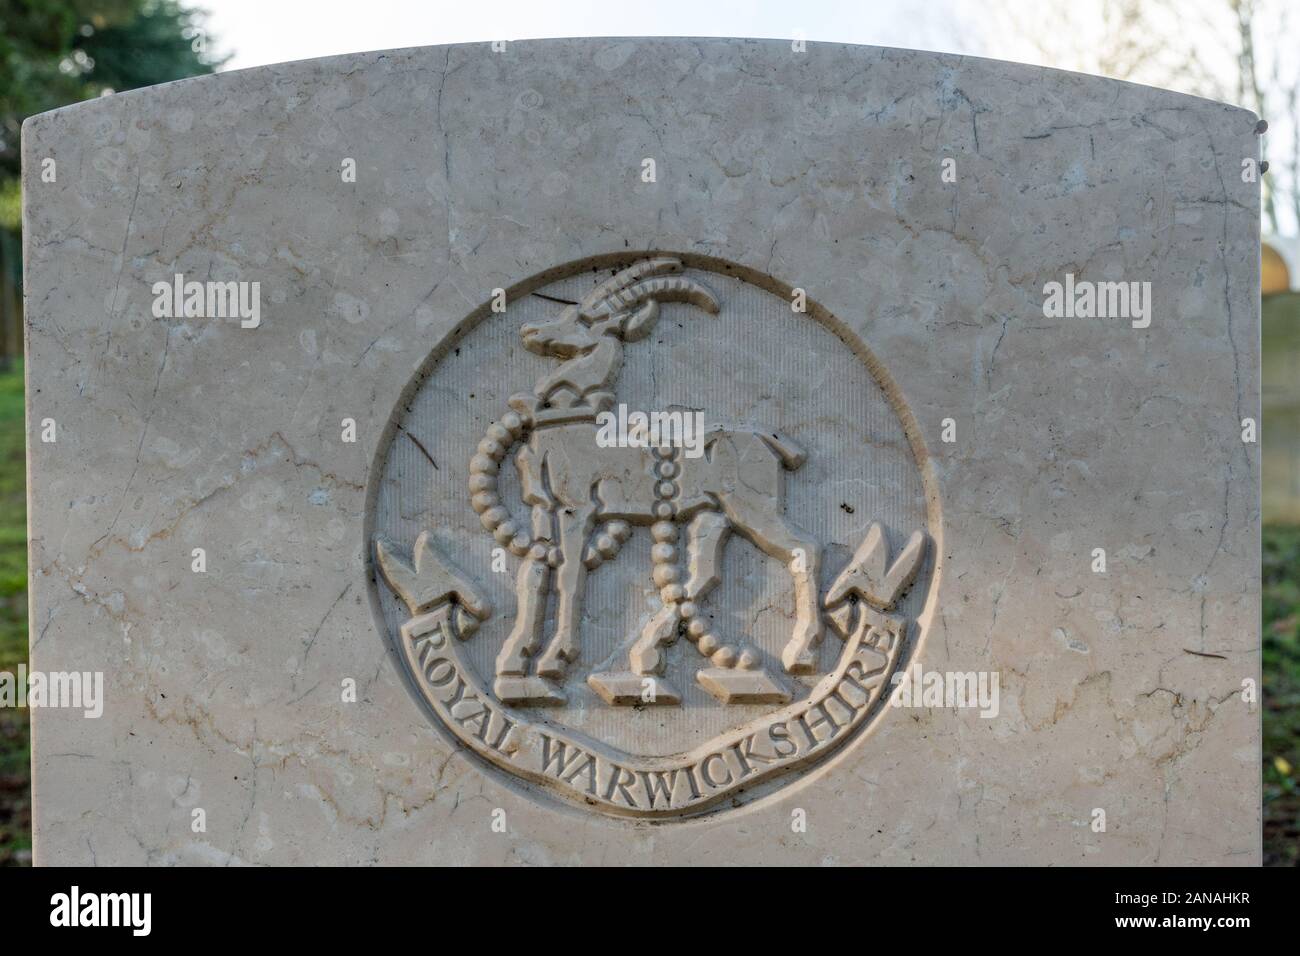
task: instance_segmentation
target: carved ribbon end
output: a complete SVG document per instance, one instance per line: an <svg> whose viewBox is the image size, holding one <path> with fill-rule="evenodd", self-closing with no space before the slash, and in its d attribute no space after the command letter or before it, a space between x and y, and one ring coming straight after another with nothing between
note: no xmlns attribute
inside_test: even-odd
<svg viewBox="0 0 1300 956"><path fill-rule="evenodd" d="M882 527L874 523L848 565L833 582L823 601L833 628L843 637L847 637L852 621L850 598L854 596L880 611L889 611L915 579L925 556L927 537L923 531L915 531L892 565L888 563L888 546Z"/></svg>
<svg viewBox="0 0 1300 956"><path fill-rule="evenodd" d="M449 601L454 601L459 605L456 620L461 637L466 637L491 615L492 607L471 582L435 548L428 531L423 531L416 540L413 556L409 556L387 537L378 534L374 540L377 562L383 576L394 592L406 605L413 616L427 612Z"/></svg>

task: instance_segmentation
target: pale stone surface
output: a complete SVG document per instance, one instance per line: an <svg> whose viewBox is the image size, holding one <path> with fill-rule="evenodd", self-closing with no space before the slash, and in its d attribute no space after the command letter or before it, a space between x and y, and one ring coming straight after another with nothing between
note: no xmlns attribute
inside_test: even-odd
<svg viewBox="0 0 1300 956"><path fill-rule="evenodd" d="M37 863L1254 863L1260 859L1259 710L1240 699L1243 679L1259 679L1258 446L1241 442L1241 419L1258 417L1258 191L1240 169L1258 151L1253 114L1153 89L1002 63L873 48L720 40L571 40L429 48L286 64L119 95L31 119L24 132L34 668L104 671L108 700L101 720L60 709L34 712L35 851ZM842 749L687 819L650 824L609 814L510 775L454 743L401 661L403 606L374 572L370 535L382 531L408 551L422 529L489 597L495 612L459 647L486 687L515 611L515 557L499 576L465 488L475 444L513 396L559 366L521 348L520 325L545 321L648 250L672 255L722 303L714 319L685 303L666 304L650 339L628 346L618 400L703 406L712 418L782 429L809 453L787 477L785 515L824 545L823 594L878 520L896 553L915 529L929 534L926 561L898 613L912 622L899 663L1000 674L1002 711L878 708ZM694 681L686 639L668 649L680 707L609 707L582 679L623 649L655 606L649 533L637 528L619 559L593 572L566 706L520 713L630 752L668 760L779 704L723 704ZM799 701L812 692L779 663L793 617L791 574L752 548L730 547L712 604ZM151 286L174 275L261 282L262 321L154 318ZM1065 277L1151 282L1155 312L1147 330L1120 319L1044 318L1042 288ZM806 289L813 315L788 310L789 288ZM828 626L819 666L829 668L842 646ZM504 316L487 311L495 287L513 290ZM340 702L343 679L357 681L358 702ZM40 181L43 158L57 160L57 182ZM1107 550L1107 573L1092 573L1093 548ZM45 418L57 422L57 443L38 440ZM940 181L943 159L956 159L957 182ZM356 183L340 180L343 158L356 159ZM642 182L642 159L655 158L657 183ZM342 419L355 419L357 442L341 442ZM207 551L207 573L191 572L196 547ZM807 832L791 832L793 810L807 811ZM206 811L206 833L191 832L193 809Z"/></svg>

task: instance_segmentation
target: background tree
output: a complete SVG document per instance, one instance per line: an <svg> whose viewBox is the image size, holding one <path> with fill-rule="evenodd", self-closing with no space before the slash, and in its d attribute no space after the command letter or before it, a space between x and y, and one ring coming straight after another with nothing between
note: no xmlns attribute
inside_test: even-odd
<svg viewBox="0 0 1300 956"><path fill-rule="evenodd" d="M1172 89L1246 107L1270 123L1262 151L1271 166L1262 178L1262 209L1265 228L1275 234L1295 235L1300 228L1300 133L1295 110L1300 96L1300 50L1295 50L1289 31L1300 12L1293 0L1044 0L1031 6L1017 0L1001 0L985 19L990 55L1022 60Z"/></svg>
<svg viewBox="0 0 1300 956"><path fill-rule="evenodd" d="M222 61L210 55L201 11L184 7L176 0L0 0L0 364L6 365L21 349L21 196L19 182L21 124L30 115L110 93L212 72Z"/></svg>

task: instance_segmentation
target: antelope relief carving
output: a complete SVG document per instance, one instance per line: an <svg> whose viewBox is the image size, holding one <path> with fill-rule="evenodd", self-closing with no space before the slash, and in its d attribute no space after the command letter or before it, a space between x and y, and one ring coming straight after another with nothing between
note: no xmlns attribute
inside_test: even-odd
<svg viewBox="0 0 1300 956"><path fill-rule="evenodd" d="M787 521L783 513L782 472L800 467L804 451L772 430L754 427L714 428L705 434L703 457L687 457L672 443L650 448L599 446L597 416L611 407L626 348L650 335L663 302L689 303L709 315L719 312L719 301L707 287L683 275L679 260L653 257L621 271L550 322L526 325L520 331L526 349L563 362L528 393L513 396L510 411L489 429L471 462L470 502L495 540L523 558L516 582L517 612L514 627L497 658L494 691L504 702L563 704L565 697L559 683L580 652L580 621L587 574L617 554L636 526L650 526L654 580L663 603L629 651L629 671L591 675L589 683L609 704L643 703L646 678L655 678L652 703L677 704L681 695L662 678L665 649L682 631L713 667L700 678L705 687L725 701L784 702L789 691L762 667L758 650L724 643L706 629L699 605L720 582L721 555L731 533L738 533L791 570L795 592L795 626L781 660L788 673L812 673L822 632L817 593L820 546L814 538ZM497 492L498 469L515 443L521 444L513 460L531 516L527 530L512 521ZM546 640L543 628L550 591L555 596L555 632Z"/></svg>
<svg viewBox="0 0 1300 956"><path fill-rule="evenodd" d="M821 541L785 517L785 474L804 466L806 454L795 442L760 423L718 424L699 411L630 412L616 397L624 362L652 359L660 310L671 303L686 316L671 331L695 337L725 303L679 257L646 256L601 282L574 304L559 300L553 317L518 328L525 348L552 361L529 390L513 395L469 457L468 503L493 541L518 557L514 615L487 675L462 647L494 614L485 590L423 530L408 548L387 535L406 531L400 508L372 536L377 570L410 615L396 630L398 649L420 694L454 738L506 772L612 813L672 817L718 805L724 796L825 756L871 721L888 691L890 675L914 646L909 618L893 613L923 566L929 539L917 530L893 559L884 527L870 523L863 540L827 588L819 587L825 551ZM708 610L723 580L725 548L737 535L788 572L793 594L788 633L762 648L746 633L725 641ZM615 653L593 668L581 645L589 576L616 559L633 533L651 538L646 567L618 569L619 582L644 573L660 598ZM668 648L685 637L697 684L724 705L747 705L745 721L708 740L695 739L690 710L661 721L687 745L670 752L662 737L640 740L641 725L589 713L586 693L569 707L575 668L607 706L682 705L676 658L669 680ZM898 448L838 441L826 449L831 475L851 474L875 454L901 462ZM814 422L837 412L840 395L794 396L790 420ZM502 469L514 468L524 512L512 516L500 482ZM749 773L717 774L725 753L744 753ZM380 493L394 495L401 476L390 471L380 479ZM819 332L786 327L780 334L815 343ZM842 643L833 656L822 653L827 630ZM899 492L873 492L898 509ZM665 780L663 792L646 783L644 794L631 783ZM739 351L734 358L762 365L762 357ZM556 708L541 721L531 707ZM699 334L698 341L721 342L724 336ZM746 405L723 395L729 408Z"/></svg>

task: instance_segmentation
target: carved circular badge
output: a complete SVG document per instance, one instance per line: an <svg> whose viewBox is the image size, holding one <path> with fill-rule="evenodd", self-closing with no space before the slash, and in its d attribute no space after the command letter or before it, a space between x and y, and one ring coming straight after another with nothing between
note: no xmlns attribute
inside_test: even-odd
<svg viewBox="0 0 1300 956"><path fill-rule="evenodd" d="M452 737L523 786L609 813L646 818L683 817L737 804L778 788L862 733L886 705L893 676L915 649L936 575L937 502L924 475L924 450L896 387L851 331L796 288L715 259L657 252L634 258L583 261L546 273L483 305L434 348L398 405L372 474L368 536L382 621L420 696Z"/></svg>

